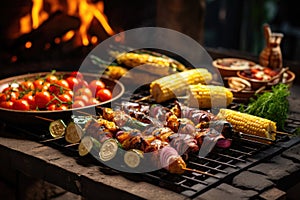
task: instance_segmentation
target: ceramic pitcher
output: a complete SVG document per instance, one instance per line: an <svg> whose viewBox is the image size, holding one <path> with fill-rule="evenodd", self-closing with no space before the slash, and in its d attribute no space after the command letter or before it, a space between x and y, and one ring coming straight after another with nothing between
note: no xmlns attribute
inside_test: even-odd
<svg viewBox="0 0 300 200"><path fill-rule="evenodd" d="M270 29L269 25L264 25L264 33L266 42L266 46L265 47L260 54L259 59L259 64L265 67L268 67L272 69L281 69L282 67L282 54L280 46L281 40L282 42L283 34L281 33L272 33Z"/></svg>

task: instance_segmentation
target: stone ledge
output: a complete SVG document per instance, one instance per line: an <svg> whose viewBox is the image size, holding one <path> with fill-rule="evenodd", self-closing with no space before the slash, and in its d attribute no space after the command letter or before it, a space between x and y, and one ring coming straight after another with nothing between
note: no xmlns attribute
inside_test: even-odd
<svg viewBox="0 0 300 200"><path fill-rule="evenodd" d="M286 198L286 192L285 192L274 187L275 188L272 188L264 192L260 195L258 196L263 200L285 200Z"/></svg>
<svg viewBox="0 0 300 200"><path fill-rule="evenodd" d="M294 161L300 163L300 144L298 144L294 146L287 150L282 153L282 156L293 160Z"/></svg>
<svg viewBox="0 0 300 200"><path fill-rule="evenodd" d="M300 169L300 164L296 163L295 163L291 160L284 158L280 156L276 156L269 161L271 162L266 163L262 163L255 166L249 169L249 171L253 172L257 172L261 174L265 175L269 178L268 179L275 181L279 180L285 177L290 175L291 173L295 172Z"/></svg>
<svg viewBox="0 0 300 200"><path fill-rule="evenodd" d="M260 192L274 185L274 184L272 181L268 180L268 177L264 175L256 174L258 173L254 173L247 171L243 171L245 172L242 172L233 178L233 185L240 188L245 189L243 188L250 189Z"/></svg>

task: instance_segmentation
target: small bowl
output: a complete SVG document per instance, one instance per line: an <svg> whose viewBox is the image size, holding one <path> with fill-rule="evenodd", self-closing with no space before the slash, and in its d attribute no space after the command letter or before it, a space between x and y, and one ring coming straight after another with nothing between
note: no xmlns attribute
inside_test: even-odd
<svg viewBox="0 0 300 200"><path fill-rule="evenodd" d="M238 71L237 74L237 76L243 79L248 81L249 83L250 81L252 91L253 90L257 90L263 87L266 87L270 81L268 80L260 80L252 78L245 76L241 73L243 73L243 71Z"/></svg>
<svg viewBox="0 0 300 200"><path fill-rule="evenodd" d="M223 78L224 77L236 76L238 71L246 70L258 64L255 63L255 62L244 59L234 58L220 58L222 59L217 59L212 62L212 65L217 68Z"/></svg>
<svg viewBox="0 0 300 200"><path fill-rule="evenodd" d="M291 88L295 79L296 76L295 73L289 70L287 71L283 74L282 84L283 83L287 85L288 85L289 88Z"/></svg>

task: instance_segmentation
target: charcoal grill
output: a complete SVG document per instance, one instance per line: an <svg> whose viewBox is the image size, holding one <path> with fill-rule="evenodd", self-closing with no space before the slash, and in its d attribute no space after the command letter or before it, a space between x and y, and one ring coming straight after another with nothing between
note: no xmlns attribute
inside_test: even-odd
<svg viewBox="0 0 300 200"><path fill-rule="evenodd" d="M176 174L170 174L167 170L163 169L151 172L143 173L131 173L117 172L113 169L108 169L112 173L118 173L131 180L137 181L145 181L184 195L190 198L193 198L222 183L229 182L236 174L253 166L272 156L276 155L300 141L299 137L292 137L292 134L300 124L300 120L288 118L286 124L287 133L277 133L276 141L268 144L247 138L242 135L237 135L233 140L231 147L227 149L214 148L206 157L199 157L196 155L191 155L186 163L189 168L200 170L208 174L202 174L195 172L186 172L180 175ZM77 148L79 144L69 144L65 142L64 138L56 139L52 138L47 129L40 127L22 127L8 126L13 129L17 129L19 133L24 133L32 139L36 140L44 144L58 148L67 153L71 156L78 157L78 159L84 159L78 156ZM147 95L147 90L142 89L136 93L125 92L123 99L128 100L128 95L131 94L130 100L139 99L143 96ZM232 104L231 108L236 109L240 106L237 104ZM100 162L96 162L94 163L102 166ZM103 166L106 171L107 173L107 167Z"/></svg>

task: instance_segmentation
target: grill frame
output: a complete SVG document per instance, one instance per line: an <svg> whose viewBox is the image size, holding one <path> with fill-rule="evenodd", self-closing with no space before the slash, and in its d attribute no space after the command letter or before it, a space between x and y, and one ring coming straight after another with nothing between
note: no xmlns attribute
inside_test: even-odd
<svg viewBox="0 0 300 200"><path fill-rule="evenodd" d="M279 154L288 148L300 142L300 137L291 137L292 134L299 125L300 124L300 120L289 118L288 117L286 125L288 134L277 133L276 141L269 144L266 144L248 139L240 135L235 135L231 147L227 149L214 148L205 158L199 158L195 155L190 155L190 159L186 161L187 167L199 170L215 175L216 176L212 176L201 174L194 172L186 172L181 175L175 174L171 174L164 169L145 173L127 173L114 170L97 161L96 158L88 159L88 161L94 161L94 164L101 166L108 174L117 173L129 179L137 182L144 181L183 195L189 198L193 198L222 183L229 183L235 175L267 159ZM43 126L17 127L8 123L8 128L14 129L28 136L32 139L41 143L47 145L57 148L63 151L68 155L82 159L78 154L78 144L68 144L63 138L57 139L53 139L48 130ZM128 100L132 101L148 95L148 91L143 87L137 90L136 93L127 92L119 101ZM237 109L240 105L235 103L229 106L232 109ZM172 105L172 101L164 103L165 107ZM153 103L150 98L145 101L140 103Z"/></svg>

